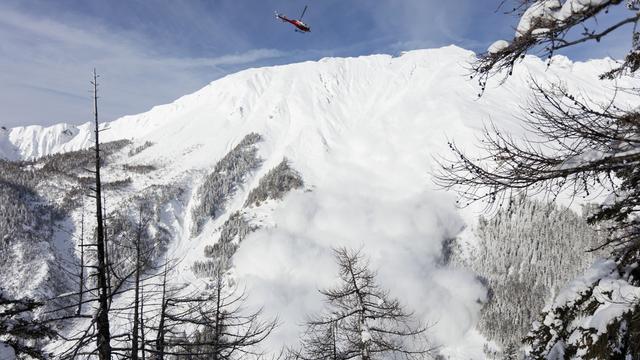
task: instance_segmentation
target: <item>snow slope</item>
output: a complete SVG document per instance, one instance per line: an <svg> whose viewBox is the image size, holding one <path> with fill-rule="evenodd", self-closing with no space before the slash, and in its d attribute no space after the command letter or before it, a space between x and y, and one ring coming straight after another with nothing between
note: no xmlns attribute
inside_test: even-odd
<svg viewBox="0 0 640 360"><path fill-rule="evenodd" d="M246 238L234 259L234 277L248 287L251 303L264 306L267 315L278 315L281 323L271 345L294 344L305 314L316 311L323 305L316 288L331 285L337 274L330 253L331 246L362 247L379 271L379 281L433 327L432 336L452 358L481 358L483 339L473 329L487 292L471 273L445 268L441 262L442 241L457 236L475 215L456 211L453 196L432 188L429 177L437 154L447 154L447 140L453 138L463 146L476 143L476 137L487 120L510 132L522 132L513 114L519 114L522 101L528 96L528 78L566 81L570 87L579 88L599 84L589 97L605 100L609 92L596 77L612 65L607 59L577 64L558 56L549 68L539 59L530 57L503 86L494 85L479 99L476 81L469 79L468 64L475 54L454 46L437 49L410 51L399 57L377 55L355 58L329 58L314 62L247 70L221 79L196 92L142 114L124 117L103 125L102 140L132 139L137 146L149 141L154 145L130 157L122 157L122 164L154 164L160 168L148 175L134 177L133 188L157 184L181 183L193 192L186 207L176 206L171 215L177 236L170 246L169 255L185 260L180 281L196 282L187 264L203 257L202 248L216 240L218 228L231 212L241 207L249 190L255 186L262 175L286 157L301 174L310 192L296 191L282 201L256 210L268 225ZM258 150L265 162L228 204L226 214L213 221L194 239L188 229L195 190L218 161L250 131L264 136ZM45 128L33 126L10 129L0 134L0 156L10 159L29 159L53 153L90 147L92 136L90 124L75 126L63 124Z"/></svg>

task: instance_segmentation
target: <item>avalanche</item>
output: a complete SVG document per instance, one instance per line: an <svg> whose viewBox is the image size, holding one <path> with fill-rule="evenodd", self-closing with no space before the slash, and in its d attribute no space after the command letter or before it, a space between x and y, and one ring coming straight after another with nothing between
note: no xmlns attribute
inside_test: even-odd
<svg viewBox="0 0 640 360"><path fill-rule="evenodd" d="M332 246L363 247L380 273L380 283L430 324L433 340L453 359L483 358L484 339L474 330L482 303L487 299L486 289L471 272L443 266L443 242L459 235L479 214L473 209L457 211L453 196L433 188L429 177L438 154L447 154L447 139L454 136L458 144L473 144L484 123L491 120L501 128L517 134L523 132L514 116L528 93L529 78L565 81L570 88L592 87L604 90L589 93L594 100L606 100L610 93L596 76L613 65L611 60L598 60L578 64L559 57L549 66L538 58L528 56L509 81L477 98L476 82L468 78L468 64L476 55L453 45L438 49L410 51L399 56L375 55L356 58L328 58L313 62L247 70L216 81L194 93L141 114L125 117L103 124L102 141L127 139L132 141L109 162L104 171L107 180L131 179L126 191L113 192L108 204L116 209L135 193L163 186L179 188L182 199L172 199L157 214L173 238L168 242L166 256L181 259L180 271L172 281L190 283L194 287L206 286L191 270L193 262L204 259L204 248L218 240L223 224L238 210L259 229L244 238L233 258L232 277L247 288L251 305L264 306L266 314L279 316L281 324L268 345L273 349L296 343L304 316L323 305L317 289L333 284L336 272L330 252ZM217 163L249 133L259 134L263 140L255 145L262 164L246 173L220 214L192 232L193 208L199 204L198 190ZM49 154L91 147L92 136L90 124L78 125L62 124L45 128L36 126L15 128L0 133L0 156L12 160L38 158ZM248 193L258 185L261 178L285 159L303 178L305 189L294 190L281 201L270 200L246 207ZM128 174L126 167L154 165L146 172ZM75 209L69 231L77 236L79 213Z"/></svg>

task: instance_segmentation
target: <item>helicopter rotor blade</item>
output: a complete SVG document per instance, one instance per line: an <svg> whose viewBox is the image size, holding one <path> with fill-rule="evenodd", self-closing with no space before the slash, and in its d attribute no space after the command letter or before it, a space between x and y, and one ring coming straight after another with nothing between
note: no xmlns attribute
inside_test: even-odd
<svg viewBox="0 0 640 360"><path fill-rule="evenodd" d="M306 4L301 15L299 19L302 20L302 19L306 12L308 6Z"/></svg>

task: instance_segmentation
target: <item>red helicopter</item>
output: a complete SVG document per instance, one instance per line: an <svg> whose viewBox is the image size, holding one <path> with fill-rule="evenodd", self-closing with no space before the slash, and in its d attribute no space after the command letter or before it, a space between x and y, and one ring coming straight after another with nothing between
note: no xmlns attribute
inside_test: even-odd
<svg viewBox="0 0 640 360"><path fill-rule="evenodd" d="M276 17L284 22L288 22L296 27L295 31L298 32L302 33L306 33L311 31L310 27L303 22L302 23L302 19L307 9L306 5L299 19L290 19L284 15L278 14L276 11L275 15Z"/></svg>

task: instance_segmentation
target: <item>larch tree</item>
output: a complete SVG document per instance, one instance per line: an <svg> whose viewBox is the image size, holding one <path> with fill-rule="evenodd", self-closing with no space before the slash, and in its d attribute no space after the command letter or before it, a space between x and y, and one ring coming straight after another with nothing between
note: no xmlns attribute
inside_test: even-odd
<svg viewBox="0 0 640 360"><path fill-rule="evenodd" d="M361 252L341 248L334 250L339 270L339 284L332 288L319 291L327 301L327 310L318 315L311 316L307 322L300 348L292 351L291 358L314 360L318 359L335 360L357 359L361 360L384 359L421 359L429 357L433 351L426 338L427 327L414 319L412 314L405 311L398 300L390 297L389 293L376 284L374 271L370 270L368 262Z"/></svg>
<svg viewBox="0 0 640 360"><path fill-rule="evenodd" d="M533 96L527 105L523 124L535 140L519 139L493 126L486 127L481 144L481 156L469 155L453 142L449 144L455 156L451 161L442 161L441 171L435 179L443 187L456 189L466 203L483 200L495 205L514 198L515 193L547 192L554 196L567 191L576 196L587 196L604 188L614 195L611 202L600 207L591 218L592 223L611 219L617 223L608 244L631 244L630 250L637 249L640 244L637 213L640 205L640 173L636 170L640 164L640 109L636 106L616 102L615 98L603 104L595 103L585 96L574 94L562 84L542 84L532 79ZM517 1L514 9L521 17L515 37L510 43L505 41L479 56L473 68L483 90L487 80L494 76L507 76L526 53L536 51L549 57L561 49L590 41L595 43L615 31L621 31L624 25L630 24L630 50L624 61L600 77L607 78L624 75L634 77L640 65L640 35L635 26L640 18L639 1L594 1L590 2L549 0L541 1ZM592 23L597 16L606 17L610 7L625 6L630 10L630 17L620 19L604 29L594 28L599 23ZM617 88L618 92L630 93L640 99L640 89ZM577 27L584 29L577 35L570 31Z"/></svg>
<svg viewBox="0 0 640 360"><path fill-rule="evenodd" d="M561 83L542 83L532 78L532 96L521 118L528 133L526 137L517 138L492 125L487 127L481 140L481 155L468 153L453 142L449 144L455 158L441 161L441 170L436 176L436 183L459 192L463 205L484 200L490 205L508 204L520 194L544 193L554 199L558 194L569 194L575 197L586 197L603 191L610 194L608 200L596 207L587 221L607 230L607 240L598 247L609 251L616 266L611 276L635 287L639 287L640 271L640 152L640 88L635 85L640 64L640 34L637 27L640 16L640 0L604 0L592 1L570 0L504 0L501 5L517 16L519 21L514 38L510 41L498 40L473 63L473 76L479 81L481 95L490 79L497 77L502 81L506 81L525 54L534 53L554 62L552 56L558 52L579 45L596 47L613 34L627 34L629 43L627 55L599 76L605 86L613 86L616 92L608 102L598 103L583 94L576 93ZM618 356L640 358L640 344L629 339L640 332L640 300L632 298L616 300L613 293L608 301L598 301L590 295L597 291L599 281L594 281L580 295L580 301L555 307L541 315L544 320L536 324L526 340L533 348L529 355L533 358L544 358L554 349L563 348L567 357L581 351L594 358ZM627 308L622 315L612 317L608 328L591 335L590 330L579 326L578 317L592 314L617 300Z"/></svg>

